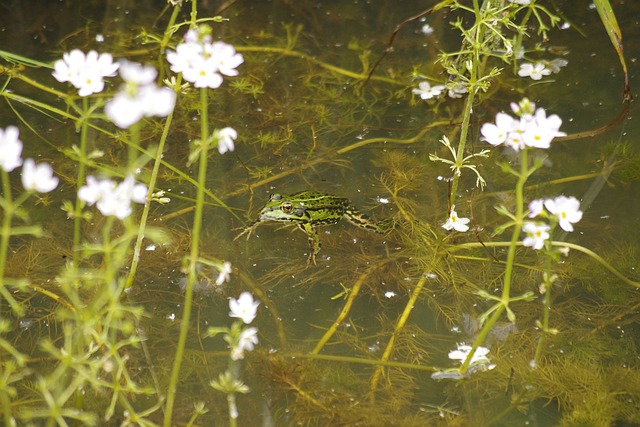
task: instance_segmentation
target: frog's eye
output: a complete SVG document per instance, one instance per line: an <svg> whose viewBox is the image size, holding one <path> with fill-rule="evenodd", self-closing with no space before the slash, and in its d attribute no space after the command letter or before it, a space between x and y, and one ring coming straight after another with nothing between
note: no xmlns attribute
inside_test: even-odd
<svg viewBox="0 0 640 427"><path fill-rule="evenodd" d="M289 213L292 211L293 207L293 206L290 202L286 202L281 205L281 211L288 214Z"/></svg>

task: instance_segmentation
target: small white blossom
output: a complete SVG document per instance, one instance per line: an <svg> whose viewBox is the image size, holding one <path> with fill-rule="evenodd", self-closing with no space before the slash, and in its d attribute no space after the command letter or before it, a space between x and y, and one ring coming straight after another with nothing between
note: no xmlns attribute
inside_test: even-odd
<svg viewBox="0 0 640 427"><path fill-rule="evenodd" d="M22 164L22 160L21 156L23 145L19 138L19 131L17 127L13 126L9 126L5 129L0 128L0 168L9 173Z"/></svg>
<svg viewBox="0 0 640 427"><path fill-rule="evenodd" d="M448 95L450 98L455 99L461 98L463 94L467 93L467 88L464 84L460 83L459 83L454 86L448 90Z"/></svg>
<svg viewBox="0 0 640 427"><path fill-rule="evenodd" d="M228 316L242 319L244 323L249 324L255 319L257 313L257 309L260 303L254 300L250 292L243 292L238 299L230 298L229 304L230 312Z"/></svg>
<svg viewBox="0 0 640 427"><path fill-rule="evenodd" d="M469 226L467 225L471 220L467 218L459 218L455 210L455 206L452 207L448 220L441 226L447 230L451 230L453 229L460 232L465 232L469 230Z"/></svg>
<svg viewBox="0 0 640 427"><path fill-rule="evenodd" d="M79 90L79 95L84 97L92 94L101 92L104 88L104 77L110 77L114 76L120 64L113 62L113 56L107 53L101 54L93 50L89 51L86 55L82 51L75 49L71 51L63 54L63 59L55 62L53 75L59 82L69 82Z"/></svg>
<svg viewBox="0 0 640 427"><path fill-rule="evenodd" d="M111 121L121 128L126 129L144 117L165 117L173 111L176 99L176 95L174 91L166 87L156 87L154 80L158 72L152 67L122 60L120 66L120 75L125 83L117 94L105 106L105 113Z"/></svg>
<svg viewBox="0 0 640 427"><path fill-rule="evenodd" d="M550 236L548 232L550 228L548 224L538 224L531 222L525 222L521 230L528 235L523 239L523 245L538 250L543 249L544 243Z"/></svg>
<svg viewBox="0 0 640 427"><path fill-rule="evenodd" d="M252 351L258 343L258 339L257 334L258 330L254 327L250 327L243 330L240 335L238 339L237 345L232 349L231 354L231 360L239 360L244 358L244 351Z"/></svg>
<svg viewBox="0 0 640 427"><path fill-rule="evenodd" d="M573 224L579 222L582 218L583 213L579 210L580 202L574 197L559 196L554 199L547 199L544 204L547 210L552 214L557 216L559 226L565 231L569 232L573 231Z"/></svg>
<svg viewBox="0 0 640 427"><path fill-rule="evenodd" d="M36 191L40 193L46 193L51 191L56 188L59 182L59 179L53 175L53 169L49 164L45 163L36 164L34 160L29 158L24 161L24 163L21 174L21 178L24 188L29 191Z"/></svg>
<svg viewBox="0 0 640 427"><path fill-rule="evenodd" d="M120 184L108 179L98 180L92 176L87 176L87 184L79 189L78 193L78 197L83 201L90 205L95 204L102 214L106 216L115 216L120 219L128 217L132 212L131 203L134 202L143 204L146 200L147 190L147 186L143 184L136 184L132 175L128 175Z"/></svg>
<svg viewBox="0 0 640 427"><path fill-rule="evenodd" d="M542 199L538 199L531 201L528 206L530 212L528 216L530 218L534 218L541 214L543 212L544 206L544 200Z"/></svg>
<svg viewBox="0 0 640 427"><path fill-rule="evenodd" d="M418 88L412 89L412 92L420 97L421 99L426 100L438 97L445 89L445 85L439 85L431 86L429 82L424 81L419 83Z"/></svg>
<svg viewBox="0 0 640 427"><path fill-rule="evenodd" d="M219 153L223 154L229 151L230 152L234 151L234 140L237 139L237 131L230 127L225 127L217 132L218 143L217 145Z"/></svg>
<svg viewBox="0 0 640 427"><path fill-rule="evenodd" d="M544 62L539 62L534 64L528 63L524 63L520 65L520 69L518 71L518 75L522 77L529 77L534 80L540 80L544 76L550 75L552 71L546 67Z"/></svg>
<svg viewBox="0 0 640 427"><path fill-rule="evenodd" d="M556 58L551 61L547 62L547 68L551 70L554 73L559 73L560 69L568 65L568 61L564 59L560 58Z"/></svg>
<svg viewBox="0 0 640 427"><path fill-rule="evenodd" d="M449 352L448 357L453 360L457 360L462 363L466 360L471 351L472 347L463 343L457 344L457 350ZM488 363L490 362L486 355L491 351L487 348L480 346L478 346L473 354L472 359L471 357L470 365L481 363Z"/></svg>
<svg viewBox="0 0 640 427"><path fill-rule="evenodd" d="M220 269L219 275L218 276L216 280L216 285L221 286L224 282L229 281L231 272L232 272L232 267L230 262L224 262L224 263Z"/></svg>
<svg viewBox="0 0 640 427"><path fill-rule="evenodd" d="M496 114L496 123L484 123L481 128L482 139L492 145L496 146L505 143L510 132L513 130L514 118L504 113L500 112Z"/></svg>
<svg viewBox="0 0 640 427"><path fill-rule="evenodd" d="M531 0L508 0L512 3L522 5L530 5Z"/></svg>

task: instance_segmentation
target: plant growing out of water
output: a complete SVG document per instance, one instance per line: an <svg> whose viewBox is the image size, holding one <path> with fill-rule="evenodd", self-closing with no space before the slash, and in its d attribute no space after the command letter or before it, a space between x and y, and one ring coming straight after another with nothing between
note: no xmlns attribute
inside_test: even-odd
<svg viewBox="0 0 640 427"><path fill-rule="evenodd" d="M544 251L549 260L546 264L545 282L539 290L545 297L544 320L539 324L543 333L553 332L549 327L550 291L553 274L551 261L562 252L553 246L551 237L555 228L558 223L564 231L573 231L572 224L578 222L582 216L578 200L573 197L559 196L553 199L535 200L529 203L529 211L525 210L525 202L524 188L529 177L543 165L542 157L536 157L530 162L529 151L549 148L554 138L565 135L560 129L562 121L556 114L548 116L544 109L536 108L535 104L525 98L518 103L511 103L511 110L517 114L517 118L501 112L496 115L495 123L486 123L481 127L482 139L493 146L501 147L520 153L519 170L515 169L506 161L501 164L503 171L517 178L515 190L515 213L504 206L497 206L497 212L507 218L506 222L497 228L495 234L500 234L509 229L513 230L507 253L504 275L502 281L502 293L499 297L482 290L477 294L485 299L495 301L494 305L478 317L482 327L472 346L469 347L461 366L456 369L450 369L434 373L432 378L439 379L447 378L460 379L480 369L486 369L490 362L481 346L502 314L506 312L508 319L515 323L516 317L509 305L516 301L533 300L534 293L530 291L515 297L510 294L517 247L521 245ZM551 223L538 223L526 220L527 218L546 217ZM532 361L532 366L536 365L544 334L540 338L537 354ZM523 231L526 236L521 240Z"/></svg>
<svg viewBox="0 0 640 427"><path fill-rule="evenodd" d="M227 395L229 418L231 426L236 426L239 415L236 402L236 395L250 392L249 388L239 379L239 368L238 361L243 359L246 351L252 351L258 343L257 327L242 327L252 323L256 316L259 304L249 292L243 292L238 299L230 298L229 303L230 310L229 317L240 319L234 322L230 328L214 327L208 329L206 336L211 337L222 334L230 349L228 369L219 375L218 380L212 380L210 384L212 388Z"/></svg>

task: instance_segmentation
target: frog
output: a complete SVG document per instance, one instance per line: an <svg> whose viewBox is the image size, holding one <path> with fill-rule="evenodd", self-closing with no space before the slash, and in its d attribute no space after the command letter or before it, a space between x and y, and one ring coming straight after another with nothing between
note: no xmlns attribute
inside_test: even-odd
<svg viewBox="0 0 640 427"><path fill-rule="evenodd" d="M267 202L260 210L258 219L245 228L235 239L247 233L247 240L255 228L262 223L270 221L277 221L297 226L307 235L309 244L309 254L306 265L316 265L316 257L321 247L321 243L317 230L318 226L336 224L343 218L357 227L383 234L387 233L394 227L391 219L376 222L367 215L357 210L349 199L330 194L307 190L288 195L283 195L278 193L272 194Z"/></svg>

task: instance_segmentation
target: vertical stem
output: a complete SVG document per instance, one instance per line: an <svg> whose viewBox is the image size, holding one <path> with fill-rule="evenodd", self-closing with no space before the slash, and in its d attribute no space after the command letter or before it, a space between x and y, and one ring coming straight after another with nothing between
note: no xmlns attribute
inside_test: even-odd
<svg viewBox="0 0 640 427"><path fill-rule="evenodd" d="M199 242L202 222L208 153L209 138L208 133L208 103L207 88L202 88L200 92L201 138L202 149L200 155L197 194L191 245L188 276L179 339L167 393L167 401L163 427L171 427L172 414L181 363L183 357L189 326L193 295L193 288L197 278L197 273L196 269L199 256Z"/></svg>
<svg viewBox="0 0 640 427"><path fill-rule="evenodd" d="M173 111L167 116L160 142L157 149L151 176L149 183L147 197L141 218L136 241L134 248L134 252L129 274L125 286L126 290L132 286L139 262L142 243L145 231L151 203L151 198L154 191L162 159L162 155L172 121ZM179 76L177 86L179 87L181 81Z"/></svg>
<svg viewBox="0 0 640 427"><path fill-rule="evenodd" d="M77 196L78 189L84 184L85 177L88 125L88 115L89 111L88 98L83 96L83 111L80 138L80 158L78 166L78 173L76 183L76 201L74 215L74 228L73 251L73 266L76 270L79 265L81 228L82 202Z"/></svg>
<svg viewBox="0 0 640 427"><path fill-rule="evenodd" d="M533 362L534 367L538 365L539 360L542 350L543 344L547 334L549 333L549 320L550 314L551 294L552 278L551 280L552 268L552 257L550 251L552 250L551 235L545 244L547 252L546 257L545 280L544 284L545 288L545 294L542 325L540 338L538 342Z"/></svg>
<svg viewBox="0 0 640 427"><path fill-rule="evenodd" d="M462 169L470 119L477 89L478 70L480 63L480 50L482 41L484 34L482 23L482 17L478 1L474 0L475 22L475 34L474 41L471 47L473 58L469 61L471 65L468 70L470 74L468 85L468 95L465 104L458 147L456 154L456 166L458 170ZM457 173L454 173L451 188L449 203L449 208L455 205L455 201L460 177Z"/></svg>
<svg viewBox="0 0 640 427"><path fill-rule="evenodd" d="M412 292L411 296L406 305L404 310L397 323L393 334L390 339L380 360L380 361L384 362L388 361L392 353L397 335L406 323L425 284L427 279L425 275L423 275ZM372 378L370 387L371 395L371 403L375 404L375 390L384 371L384 365L378 365Z"/></svg>
<svg viewBox="0 0 640 427"><path fill-rule="evenodd" d="M2 179L2 183L4 199L3 205L4 209L0 239L0 288L2 295L6 294L5 289L4 276L10 235L11 233L11 223L14 208L9 180L9 174L4 169L0 168L0 172ZM0 315L2 315L3 309L2 301L0 301Z"/></svg>
<svg viewBox="0 0 640 427"><path fill-rule="evenodd" d="M503 311L507 309L510 302L510 288L512 281L512 277L515 260L516 250L524 220L524 186L530 174L528 166L527 148L521 151L521 167L516 186L516 202L515 223L510 244L508 251L503 284L503 288L500 305L492 314L488 321L484 325L473 344L470 352L460 368L460 372L464 375L478 346L482 344L486 338Z"/></svg>
<svg viewBox="0 0 640 427"><path fill-rule="evenodd" d="M167 47L170 39L174 32L171 29L175 23L180 9L181 8L177 5L175 5L172 14L166 28L164 32L163 38L160 44L160 48L159 49L160 55L164 55L164 51Z"/></svg>

